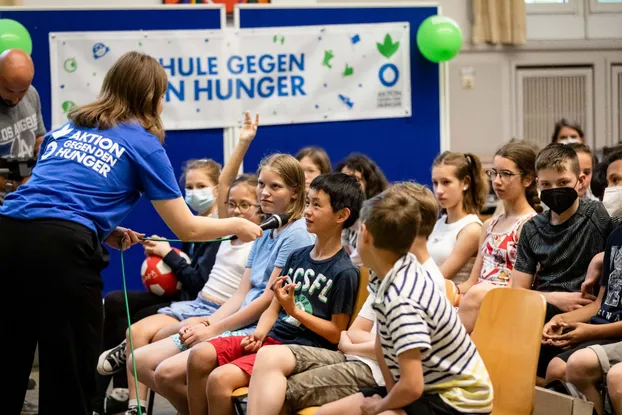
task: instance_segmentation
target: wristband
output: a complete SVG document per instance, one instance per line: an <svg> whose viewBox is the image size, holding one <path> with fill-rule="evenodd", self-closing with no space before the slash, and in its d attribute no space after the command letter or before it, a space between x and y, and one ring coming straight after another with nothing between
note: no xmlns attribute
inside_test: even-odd
<svg viewBox="0 0 622 415"><path fill-rule="evenodd" d="M201 321L201 324L206 325L204 326L209 327L211 325L209 321L210 320L206 318L205 320Z"/></svg>

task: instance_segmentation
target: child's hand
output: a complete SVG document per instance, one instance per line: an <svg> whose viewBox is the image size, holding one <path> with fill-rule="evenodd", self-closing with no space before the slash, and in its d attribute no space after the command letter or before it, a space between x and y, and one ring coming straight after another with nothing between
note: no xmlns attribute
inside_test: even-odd
<svg viewBox="0 0 622 415"><path fill-rule="evenodd" d="M379 395L375 395L364 399L360 407L362 415L376 415L380 413L379 405L382 399Z"/></svg>
<svg viewBox="0 0 622 415"><path fill-rule="evenodd" d="M210 329L211 328L201 323L186 328L182 328L179 333L181 342L187 347L190 348L199 343L211 338L215 336Z"/></svg>
<svg viewBox="0 0 622 415"><path fill-rule="evenodd" d="M259 120L259 114L255 114L255 120L253 123L251 118L250 111L246 111L244 115L244 121L239 135L240 141L251 142L254 138L257 132Z"/></svg>
<svg viewBox="0 0 622 415"><path fill-rule="evenodd" d="M165 241L145 241L143 245L144 245L145 252L146 256L155 255L163 258L165 256L169 253L172 249L169 243ZM149 238L152 239L162 239L164 238L154 235Z"/></svg>
<svg viewBox="0 0 622 415"><path fill-rule="evenodd" d="M544 325L542 339L542 343L547 344L552 344L551 337L558 336L562 334L564 321L561 315L556 315Z"/></svg>
<svg viewBox="0 0 622 415"><path fill-rule="evenodd" d="M295 315L296 310L295 297L295 288L296 284L290 283L283 286L283 283L289 278L286 276L278 277L273 287L274 294L284 311L291 316Z"/></svg>
<svg viewBox="0 0 622 415"><path fill-rule="evenodd" d="M561 323L562 330L566 333L559 335L551 336L552 344L565 350L568 350L575 347L580 344L594 339L592 332L593 326L589 324L577 322L570 323Z"/></svg>
<svg viewBox="0 0 622 415"><path fill-rule="evenodd" d="M581 292L574 292L570 293L564 292L553 292L548 294L548 301L559 309L564 312L568 312L576 310L581 308L584 306L589 304L594 301L596 297L590 294L583 296Z"/></svg>
<svg viewBox="0 0 622 415"><path fill-rule="evenodd" d="M255 332L245 337L241 342L241 346L246 352L251 353L256 353L262 345L263 340L266 336L259 333Z"/></svg>
<svg viewBox="0 0 622 415"><path fill-rule="evenodd" d="M345 354L347 354L350 346L352 346L352 341L347 333L345 330L341 332L340 339L338 346L338 350L344 353Z"/></svg>

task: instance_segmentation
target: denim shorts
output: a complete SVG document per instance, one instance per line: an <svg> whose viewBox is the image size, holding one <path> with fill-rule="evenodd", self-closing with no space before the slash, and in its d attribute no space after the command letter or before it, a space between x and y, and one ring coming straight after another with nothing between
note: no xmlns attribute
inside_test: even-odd
<svg viewBox="0 0 622 415"><path fill-rule="evenodd" d="M170 316L180 321L182 321L192 317L207 317L212 315L215 311L219 309L220 305L211 301L204 299L199 294L195 300L173 302L170 306L159 309L158 313Z"/></svg>

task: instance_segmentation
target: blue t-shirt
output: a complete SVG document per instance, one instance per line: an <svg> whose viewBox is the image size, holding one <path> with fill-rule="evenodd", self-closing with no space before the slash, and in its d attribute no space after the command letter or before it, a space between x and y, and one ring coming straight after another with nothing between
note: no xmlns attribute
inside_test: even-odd
<svg viewBox="0 0 622 415"><path fill-rule="evenodd" d="M296 250L303 247L314 244L315 240L315 236L307 232L305 220L302 218L293 222L288 226L277 234L274 238L272 236L273 230L265 232L263 236L255 241L249 255L247 268L251 268L251 289L247 294L241 307L242 308L246 306L260 295L264 291L272 273L274 267L284 267L291 253Z"/></svg>
<svg viewBox="0 0 622 415"><path fill-rule="evenodd" d="M126 123L107 130L78 128L69 122L61 128L46 134L41 147L39 159L30 180L5 198L4 205L0 207L0 215L21 219L35 219L44 218L68 220L85 226L96 232L101 240L105 239L126 217L143 193L150 200L171 200L182 196L169 160L159 140L137 123Z"/></svg>

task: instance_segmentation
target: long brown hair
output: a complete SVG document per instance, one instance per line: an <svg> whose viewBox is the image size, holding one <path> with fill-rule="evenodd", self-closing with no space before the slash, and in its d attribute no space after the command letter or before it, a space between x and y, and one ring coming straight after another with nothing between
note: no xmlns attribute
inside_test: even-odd
<svg viewBox="0 0 622 415"><path fill-rule="evenodd" d="M463 207L464 211L470 214L479 214L484 206L488 192L488 181L479 159L476 155L469 153L461 153L445 151L434 160L432 167L443 165L449 165L456 168L456 178L461 181L466 179L468 186L463 195Z"/></svg>
<svg viewBox="0 0 622 415"><path fill-rule="evenodd" d="M536 212L541 212L543 211L538 194L536 181L537 177L536 168L536 154L533 148L528 144L521 142L510 142L502 147L496 152L495 156L503 157L515 163L521 174L521 178L532 179L531 183L525 190L525 197L527 201Z"/></svg>
<svg viewBox="0 0 622 415"><path fill-rule="evenodd" d="M296 195L296 199L290 202L286 212L289 218L290 222L299 219L303 216L305 205L305 179L304 172L299 162L292 155L276 153L265 157L260 163L257 174L259 176L263 168L269 168L275 171L282 179L286 185L294 189Z"/></svg>
<svg viewBox="0 0 622 415"><path fill-rule="evenodd" d="M105 76L99 96L96 100L88 104L77 107L70 111L68 117L77 127L95 128L106 130L124 122L137 121L150 133L157 137L160 142L164 141L165 132L159 113L159 108L161 100L167 90L168 82L166 73L160 64L153 58L143 53L133 51L126 53L117 60L109 70Z"/></svg>

